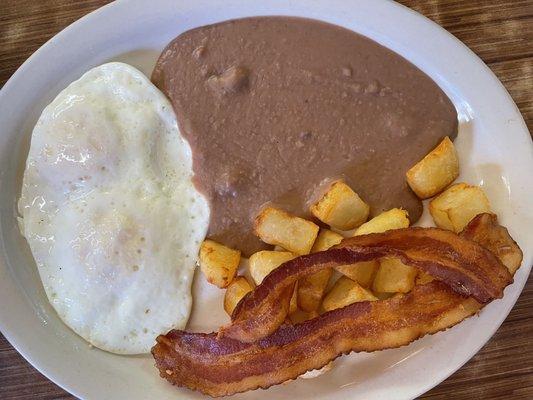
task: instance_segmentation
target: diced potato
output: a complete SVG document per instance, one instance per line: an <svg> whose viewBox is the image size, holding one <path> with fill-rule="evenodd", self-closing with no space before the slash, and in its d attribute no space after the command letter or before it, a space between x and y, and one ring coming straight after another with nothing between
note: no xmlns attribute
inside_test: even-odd
<svg viewBox="0 0 533 400"><path fill-rule="evenodd" d="M343 240L343 236L339 234L328 229L321 229L315 241L311 250L311 253L327 250L333 246L338 244Z"/></svg>
<svg viewBox="0 0 533 400"><path fill-rule="evenodd" d="M317 203L311 206L310 210L313 215L321 221L339 230L350 230L359 226L367 220L370 209L368 205L347 185L341 181L336 181Z"/></svg>
<svg viewBox="0 0 533 400"><path fill-rule="evenodd" d="M252 254L249 259L249 268L250 274L256 285L259 285L262 281L270 272L278 267L282 264L296 257L296 255L290 252L266 251L259 251L259 252Z"/></svg>
<svg viewBox="0 0 533 400"><path fill-rule="evenodd" d="M255 220L254 229L257 236L266 243L274 245L278 245L291 252L300 255L309 253L316 238L319 230L318 226L312 222L289 214L284 211L271 207L267 207L261 211Z"/></svg>
<svg viewBox="0 0 533 400"><path fill-rule="evenodd" d="M443 190L457 178L459 174L459 163L456 151L452 141L447 137L442 140L440 144L409 170L406 174L407 181L412 190L416 193L419 198L424 199L431 197L439 193Z"/></svg>
<svg viewBox="0 0 533 400"><path fill-rule="evenodd" d="M441 228L451 230L457 233L461 231L469 223L472 218L481 213L490 212L490 204L482 189L476 186L471 186L465 183L459 183L452 186L438 196L431 200L429 204L429 210L436 225Z"/></svg>
<svg viewBox="0 0 533 400"><path fill-rule="evenodd" d="M224 300L224 308L227 314L231 316L235 308L240 301L245 295L253 290L252 286L245 277L241 276L237 276L230 284L227 288L225 293Z"/></svg>
<svg viewBox="0 0 533 400"><path fill-rule="evenodd" d="M332 269L326 269L305 277L299 280L298 293L298 305L303 311L310 312L317 310L319 306L332 273ZM327 229L321 229L315 242L312 249L312 252L324 251L341 242L343 237L339 234Z"/></svg>
<svg viewBox="0 0 533 400"><path fill-rule="evenodd" d="M394 208L393 209L383 212L362 225L356 230L354 236L358 235L374 233L379 233L394 229L407 228L409 224L408 214L406 210Z"/></svg>
<svg viewBox="0 0 533 400"><path fill-rule="evenodd" d="M380 259L380 264L373 283L373 290L376 292L395 292L406 293L410 291L414 286L417 269L414 267L403 264L398 258L387 258Z"/></svg>
<svg viewBox="0 0 533 400"><path fill-rule="evenodd" d="M417 285L422 285L430 282L434 280L434 278L430 275L422 271L419 271L416 278L415 283Z"/></svg>
<svg viewBox="0 0 533 400"><path fill-rule="evenodd" d="M370 288L374 278L376 272L379 266L379 261L375 260L364 262L360 262L352 264L335 267L336 270L359 284L366 288Z"/></svg>
<svg viewBox="0 0 533 400"><path fill-rule="evenodd" d="M355 302L368 301L374 301L378 299L369 291L350 279L344 276L341 276L334 285L325 297L322 306L325 311L329 311L335 309L344 307Z"/></svg>
<svg viewBox="0 0 533 400"><path fill-rule="evenodd" d="M201 244L199 257L200 267L207 280L220 288L225 288L230 284L234 277L239 265L241 255L240 251L229 248L212 240L206 240Z"/></svg>
<svg viewBox="0 0 533 400"><path fill-rule="evenodd" d="M318 312L314 311L310 312L306 312L301 310L297 310L291 314L290 313L289 318L292 324L296 324L307 321L307 320L312 319L318 316Z"/></svg>
<svg viewBox="0 0 533 400"><path fill-rule="evenodd" d="M409 226L409 221L407 217L407 211L395 208L380 214L361 226L356 231L354 236L363 234L378 233L391 229L397 229ZM372 261L362 262L341 266L334 268L339 272L355 281L365 288L370 288L374 279L377 270L379 266L379 260L370 260Z"/></svg>
<svg viewBox="0 0 533 400"><path fill-rule="evenodd" d="M307 276L299 280L298 293L298 306L304 311L309 312L317 310L319 306L332 273L332 269L326 269Z"/></svg>

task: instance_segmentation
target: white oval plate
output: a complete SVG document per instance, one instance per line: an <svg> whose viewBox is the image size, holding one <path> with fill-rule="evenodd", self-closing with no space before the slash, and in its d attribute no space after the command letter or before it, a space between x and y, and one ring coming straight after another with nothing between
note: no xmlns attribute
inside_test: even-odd
<svg viewBox="0 0 533 400"><path fill-rule="evenodd" d="M510 311L527 279L532 262L533 218L531 207L532 187L529 175L533 170L533 147L528 131L518 110L501 84L484 64L467 48L450 34L415 12L389 1L363 0L307 0L187 1L165 0L152 1L132 0L113 3L83 18L57 35L26 61L0 92L0 325L3 334L24 357L49 378L70 392L84 399L126 398L131 399L171 399L202 398L200 394L173 387L160 379L150 356L128 357L114 355L92 348L61 323L47 301L28 247L18 231L15 216L15 206L31 130L44 106L54 98L60 90L90 68L111 60L129 62L149 75L160 50L175 36L191 28L227 19L257 15L293 15L321 19L362 33L401 54L433 78L452 99L459 113L460 127L457 142L462 170L460 180L484 186L495 210L526 253L524 263L516 275L514 284L507 288L503 299L493 302L475 317L448 331L424 338L406 347L369 354L353 354L338 360L333 370L315 379L300 379L293 383L242 395L235 398L318 399L410 399L430 389L454 372L479 350L494 333ZM223 318L221 292L207 286L200 276L195 283L195 308L190 328L213 330ZM426 214L420 222L429 224L430 220Z"/></svg>

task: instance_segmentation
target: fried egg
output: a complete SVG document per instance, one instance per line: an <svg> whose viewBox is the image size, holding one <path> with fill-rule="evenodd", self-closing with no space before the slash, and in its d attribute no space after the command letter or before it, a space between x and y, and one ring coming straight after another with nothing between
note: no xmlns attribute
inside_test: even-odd
<svg viewBox="0 0 533 400"><path fill-rule="evenodd" d="M169 101L141 72L126 64L110 63L92 69L66 88L44 109L33 131L18 206L21 230L30 247L49 301L65 324L94 346L114 353L135 354L148 352L159 334L174 328L185 328L191 308L191 286L200 243L206 235L209 219L209 206L205 199L192 185L192 150L179 132L175 116Z"/></svg>

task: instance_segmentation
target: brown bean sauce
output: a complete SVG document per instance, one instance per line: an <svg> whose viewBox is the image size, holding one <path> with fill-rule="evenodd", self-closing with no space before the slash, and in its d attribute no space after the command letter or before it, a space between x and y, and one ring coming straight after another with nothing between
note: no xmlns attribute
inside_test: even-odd
<svg viewBox="0 0 533 400"><path fill-rule="evenodd" d="M152 80L170 99L176 112L181 131L192 147L195 185L211 202L211 219L208 237L249 254L265 247L252 233L253 218L264 203L271 202L294 214L307 217L309 202L328 181L342 177L370 206L373 215L394 207L407 209L412 223L421 216L422 204L405 183L405 172L445 137L456 138L457 116L454 106L435 82L405 59L375 42L344 28L314 20L290 17L253 17L196 28L179 35L163 51L153 72Z"/></svg>

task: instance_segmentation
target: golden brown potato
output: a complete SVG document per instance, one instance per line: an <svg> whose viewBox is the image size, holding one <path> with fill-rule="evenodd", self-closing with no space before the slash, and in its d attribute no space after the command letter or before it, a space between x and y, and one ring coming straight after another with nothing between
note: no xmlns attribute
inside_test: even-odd
<svg viewBox="0 0 533 400"><path fill-rule="evenodd" d="M327 250L333 246L339 244L343 240L343 236L339 234L328 229L321 229L315 241L311 250L311 253Z"/></svg>
<svg viewBox="0 0 533 400"><path fill-rule="evenodd" d="M313 215L321 221L328 225L340 230L350 230L356 228L367 220L370 209L368 205L347 185L342 181L337 181L331 185L329 189L319 201L311 206L310 210Z"/></svg>
<svg viewBox="0 0 533 400"><path fill-rule="evenodd" d="M310 312L317 310L319 306L332 273L332 269L326 269L313 274L299 280L298 293L297 301L299 306L303 311Z"/></svg>
<svg viewBox="0 0 533 400"><path fill-rule="evenodd" d="M414 286L417 269L414 267L403 264L398 258L387 258L380 259L380 265L375 276L372 288L376 292L395 292L406 293L410 291Z"/></svg>
<svg viewBox="0 0 533 400"><path fill-rule="evenodd" d="M298 289L298 305L303 311L310 312L317 310L319 306L332 273L332 269L326 269L305 277L299 280ZM340 243L343 238L342 236L328 229L321 229L315 242L312 249L312 252L324 251L335 245Z"/></svg>
<svg viewBox="0 0 533 400"><path fill-rule="evenodd" d="M341 276L334 285L325 297L322 306L325 312L335 309L344 307L355 302L368 301L374 301L378 299L370 292L352 280L344 276Z"/></svg>
<svg viewBox="0 0 533 400"><path fill-rule="evenodd" d="M267 207L261 211L255 220L254 229L255 233L260 239L266 243L280 246L285 249L296 254L300 255L309 253L317 236L319 229L317 225L312 222L289 214L284 211L271 207Z"/></svg>
<svg viewBox="0 0 533 400"><path fill-rule="evenodd" d="M209 282L221 288L225 288L230 284L234 277L239 264L241 255L240 251L232 249L211 240L205 240L201 245L200 249L199 260L201 270Z"/></svg>
<svg viewBox="0 0 533 400"><path fill-rule="evenodd" d="M374 279L375 274L379 266L379 261L375 260L366 262L362 262L346 265L335 267L336 270L366 288L370 288Z"/></svg>
<svg viewBox="0 0 533 400"><path fill-rule="evenodd" d="M227 314L230 316L232 315L233 311L241 299L249 292L253 290L252 286L245 277L241 276L237 276L230 284L227 288L225 293L224 300L224 308Z"/></svg>
<svg viewBox="0 0 533 400"><path fill-rule="evenodd" d="M397 229L409 226L409 221L407 217L407 212L403 210L395 208L380 214L361 226L355 233L354 236L363 234L378 233L391 229ZM379 266L379 260L372 260L372 261L356 263L337 267L334 268L344 275L355 281L365 288L370 288L374 279L377 270Z"/></svg>
<svg viewBox="0 0 533 400"><path fill-rule="evenodd" d="M452 141L446 136L440 144L409 170L406 174L407 181L412 190L416 193L419 198L424 199L431 197L439 193L443 190L457 178L459 174L459 163L456 151Z"/></svg>
<svg viewBox="0 0 533 400"><path fill-rule="evenodd" d="M430 282L434 280L434 278L430 275L422 271L419 271L416 277L415 284L418 285L422 285Z"/></svg>
<svg viewBox="0 0 533 400"><path fill-rule="evenodd" d="M386 230L405 228L409 226L408 214L406 210L396 208L383 212L362 225L356 230L354 236L364 234L385 232Z"/></svg>
<svg viewBox="0 0 533 400"><path fill-rule="evenodd" d="M259 285L262 281L270 272L278 267L282 264L296 257L296 255L290 252L266 251L259 251L259 252L252 254L249 259L249 268L250 274L256 285Z"/></svg>
<svg viewBox="0 0 533 400"><path fill-rule="evenodd" d="M429 206L429 210L436 225L441 228L450 230L457 233L463 230L470 220L480 213L490 212L490 204L485 194L481 188L463 183L459 183L452 186L430 201Z"/></svg>

